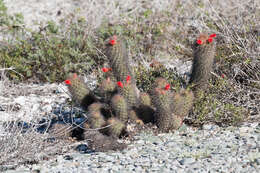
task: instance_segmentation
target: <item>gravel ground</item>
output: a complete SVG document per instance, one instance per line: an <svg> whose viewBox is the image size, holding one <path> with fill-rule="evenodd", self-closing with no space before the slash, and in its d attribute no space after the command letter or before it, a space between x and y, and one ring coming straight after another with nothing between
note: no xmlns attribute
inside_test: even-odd
<svg viewBox="0 0 260 173"><path fill-rule="evenodd" d="M150 133L143 133L137 136L135 141L126 149L121 152L93 153L81 154L77 152L70 153L64 156L58 156L57 158L27 167L21 167L14 171L7 171L8 173L15 172L29 172L33 170L43 172L60 172L64 173L75 172L158 172L207 172L242 172L249 173L259 172L260 168L260 148L259 144L260 140L260 123L245 124L240 127L233 127L223 128L213 125L206 125L201 129L193 129L189 127L185 127L174 133L162 134L155 136Z"/></svg>

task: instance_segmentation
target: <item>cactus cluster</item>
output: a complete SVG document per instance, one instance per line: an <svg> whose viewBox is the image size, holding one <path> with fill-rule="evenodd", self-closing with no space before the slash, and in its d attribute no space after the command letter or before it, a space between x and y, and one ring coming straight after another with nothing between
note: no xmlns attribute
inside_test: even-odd
<svg viewBox="0 0 260 173"><path fill-rule="evenodd" d="M178 92L173 90L165 78L157 78L148 93L142 92L140 93L137 87L134 75L130 65L130 58L128 55L125 41L117 36L111 37L106 46L107 48L105 53L109 62L110 68L103 68L102 71L106 73L105 78L98 87L99 97L95 96L94 92L87 87L77 75L72 75L65 81L68 87L74 101L79 104L85 109L88 110L88 120L85 126L86 127L94 129L104 129L99 132L113 136L118 137L123 134L129 121L133 121L142 125L142 124L151 122L156 124L160 131L166 132L177 129L181 126L184 118L189 112L193 105L194 97L193 90L187 89L182 89ZM193 65L190 85L192 89L196 88L205 89L209 79L214 57L215 45L213 42L214 35L209 35L201 34L195 44Z"/></svg>

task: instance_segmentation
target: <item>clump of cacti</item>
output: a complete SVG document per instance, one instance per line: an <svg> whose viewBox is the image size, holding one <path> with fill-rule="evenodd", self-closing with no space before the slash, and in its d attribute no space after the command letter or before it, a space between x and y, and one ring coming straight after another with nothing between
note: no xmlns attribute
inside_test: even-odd
<svg viewBox="0 0 260 173"><path fill-rule="evenodd" d="M215 48L214 37L216 37L216 34L212 34L209 36L206 34L200 34L200 35L194 44L193 61L192 70L190 82L193 86L194 91L199 89L204 90L207 88L210 77L212 70L214 60L215 52Z"/></svg>
<svg viewBox="0 0 260 173"><path fill-rule="evenodd" d="M121 136L126 129L128 122L135 122L140 124L149 123L155 123L160 130L164 132L177 129L181 126L184 118L192 108L194 98L193 91L189 89L180 89L180 91L174 91L166 79L157 77L148 93L141 92L137 89L134 75L131 69L130 63L124 39L114 36L108 40L106 54L111 68L102 68L102 71L106 73L105 78L101 83L95 93L93 92L75 75L69 78L66 82L73 99L87 110L88 110L89 120L83 126L91 129L104 127L107 130L99 131L106 134L117 137ZM194 59L190 83L192 89L200 88L203 89L207 86L214 58L215 46L213 42L212 43L214 35L209 36L201 34L198 39L194 51ZM93 94L99 92L97 97Z"/></svg>

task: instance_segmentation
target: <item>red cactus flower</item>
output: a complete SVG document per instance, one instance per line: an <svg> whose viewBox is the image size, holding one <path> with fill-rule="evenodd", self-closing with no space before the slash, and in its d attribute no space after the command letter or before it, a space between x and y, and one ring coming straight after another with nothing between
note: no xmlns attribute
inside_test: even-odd
<svg viewBox="0 0 260 173"><path fill-rule="evenodd" d="M213 42L213 38L211 37L209 38L208 39L209 44L210 43Z"/></svg>
<svg viewBox="0 0 260 173"><path fill-rule="evenodd" d="M110 39L109 43L110 45L114 45L118 42L116 42L117 38L116 36L112 36L114 37Z"/></svg>
<svg viewBox="0 0 260 173"><path fill-rule="evenodd" d="M201 45L202 43L203 45L203 41L201 40L197 40L197 44Z"/></svg>
<svg viewBox="0 0 260 173"><path fill-rule="evenodd" d="M222 73L221 76L224 80L225 76L224 73L223 75Z"/></svg>
<svg viewBox="0 0 260 173"><path fill-rule="evenodd" d="M129 74L126 79L127 83L128 82L131 80L131 76Z"/></svg>
<svg viewBox="0 0 260 173"><path fill-rule="evenodd" d="M66 85L71 85L71 81L70 80L66 80L64 81Z"/></svg>
<svg viewBox="0 0 260 173"><path fill-rule="evenodd" d="M165 90L169 90L170 88L170 84L166 84L165 89Z"/></svg>
<svg viewBox="0 0 260 173"><path fill-rule="evenodd" d="M216 37L216 36L215 32L214 34L212 34L208 37L212 38Z"/></svg>
<svg viewBox="0 0 260 173"><path fill-rule="evenodd" d="M102 68L103 73L104 72L108 72L109 70L110 69L103 67L105 68Z"/></svg>
<svg viewBox="0 0 260 173"><path fill-rule="evenodd" d="M123 83L120 81L118 81L117 84L119 87L123 88Z"/></svg>

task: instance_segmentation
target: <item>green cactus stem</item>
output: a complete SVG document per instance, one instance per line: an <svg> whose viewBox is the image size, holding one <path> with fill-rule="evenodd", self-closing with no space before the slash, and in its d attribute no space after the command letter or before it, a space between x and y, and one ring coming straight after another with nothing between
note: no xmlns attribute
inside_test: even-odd
<svg viewBox="0 0 260 173"><path fill-rule="evenodd" d="M122 133L125 127L125 124L121 121L118 119L114 117L110 118L107 121L108 129L108 133L113 136L119 137Z"/></svg>
<svg viewBox="0 0 260 173"><path fill-rule="evenodd" d="M96 99L94 95L91 91L82 80L76 75L78 74L73 74L69 76L67 80L65 80L65 82L68 87L70 94L71 92L72 98L72 99L75 103L80 105L81 106L85 109L91 104L96 101Z"/></svg>
<svg viewBox="0 0 260 173"><path fill-rule="evenodd" d="M209 36L206 34L200 34L200 35L197 40L194 44L193 49L194 49L193 54L193 61L191 77L190 82L193 86L192 85L193 90L198 90L198 89L202 90L206 90L207 89L212 70L213 70L213 65L216 47L213 38L216 35L212 34L213 35Z"/></svg>
<svg viewBox="0 0 260 173"><path fill-rule="evenodd" d="M133 73L132 69L130 66L130 58L128 55L127 49L126 47L125 40L122 38L117 37L119 36L112 36L109 40L108 44L107 45L106 56L108 57L109 61L113 74L117 80L118 81L124 81L129 74L132 78L132 81L134 85L136 82Z"/></svg>
<svg viewBox="0 0 260 173"><path fill-rule="evenodd" d="M128 110L127 103L124 98L124 97L119 94L117 94L113 96L111 101L111 105L115 113L116 117L120 119L122 122L126 122L128 119Z"/></svg>

